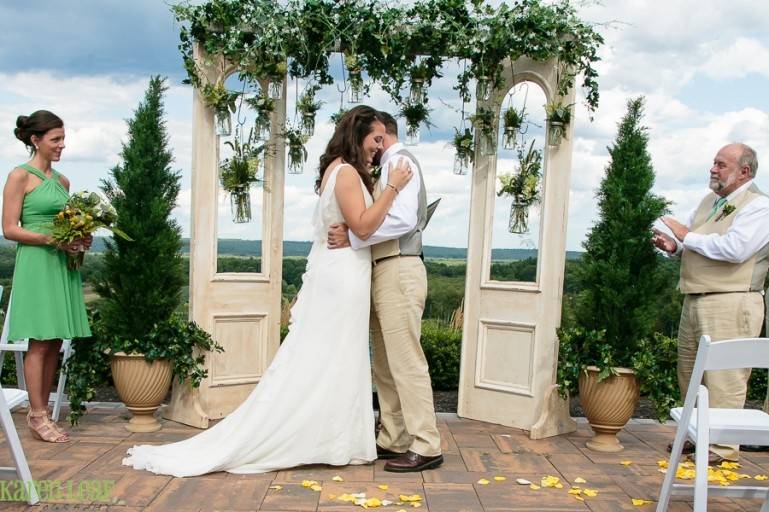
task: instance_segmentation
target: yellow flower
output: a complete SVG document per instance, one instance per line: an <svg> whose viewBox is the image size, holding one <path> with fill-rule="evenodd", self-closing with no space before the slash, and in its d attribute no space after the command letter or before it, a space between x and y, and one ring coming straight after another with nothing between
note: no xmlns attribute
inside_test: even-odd
<svg viewBox="0 0 769 512"><path fill-rule="evenodd" d="M562 484L560 484L560 478L553 476L549 475L542 478L541 481L541 486L547 488L562 488Z"/></svg>

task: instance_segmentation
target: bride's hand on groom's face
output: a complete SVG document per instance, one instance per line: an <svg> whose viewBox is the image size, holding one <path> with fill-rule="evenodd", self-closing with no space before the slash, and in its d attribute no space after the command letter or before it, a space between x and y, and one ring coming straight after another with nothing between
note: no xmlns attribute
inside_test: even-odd
<svg viewBox="0 0 769 512"><path fill-rule="evenodd" d="M342 222L338 224L333 224L329 226L328 234L328 249L338 249L348 247L350 246L348 231L348 226Z"/></svg>

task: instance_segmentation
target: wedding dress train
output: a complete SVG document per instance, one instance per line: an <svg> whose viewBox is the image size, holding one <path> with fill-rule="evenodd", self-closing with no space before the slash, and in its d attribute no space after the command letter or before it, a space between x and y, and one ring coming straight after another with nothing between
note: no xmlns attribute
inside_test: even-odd
<svg viewBox="0 0 769 512"><path fill-rule="evenodd" d="M261 380L246 400L233 412L214 426L187 440L167 445L140 445L129 449L123 464L157 473L183 477L221 471L236 473L258 473L316 463L339 465L365 463L376 459L369 350L369 319L371 262L369 248L356 251L349 248L330 250L326 247L328 226L344 221L333 191L340 165L333 169L319 198L313 218L314 238L301 288L291 314L292 321L289 332ZM371 205L372 199L361 182L367 206Z"/></svg>

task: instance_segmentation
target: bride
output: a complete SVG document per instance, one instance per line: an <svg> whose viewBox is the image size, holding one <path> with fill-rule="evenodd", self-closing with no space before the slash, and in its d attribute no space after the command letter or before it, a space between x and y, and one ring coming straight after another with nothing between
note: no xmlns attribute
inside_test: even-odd
<svg viewBox="0 0 769 512"><path fill-rule="evenodd" d="M157 473L183 477L221 471L233 473L259 473L317 463L339 465L366 463L376 459L368 341L369 329L371 260L369 249L328 249L326 237L330 224L345 222L358 238L366 239L379 227L397 194L413 176L405 161L389 172L387 187L376 201L372 200L373 179L369 173L375 154L381 150L386 129L377 110L366 106L356 106L342 117L320 160L320 174L315 185L319 198L312 221L314 237L302 286L292 311L290 330L260 382L246 400L232 413L213 427L187 440L167 445L140 445L129 449L123 464Z"/></svg>

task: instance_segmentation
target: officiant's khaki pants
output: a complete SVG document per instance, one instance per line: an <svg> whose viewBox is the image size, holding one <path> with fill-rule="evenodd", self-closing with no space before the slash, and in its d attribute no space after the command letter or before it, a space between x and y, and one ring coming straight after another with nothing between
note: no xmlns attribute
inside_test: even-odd
<svg viewBox="0 0 769 512"><path fill-rule="evenodd" d="M699 340L702 335L709 335L713 341L735 338L759 336L764 318L764 305L762 295L758 292L746 292L744 293L725 293L701 295L686 295L683 304L678 336L678 378L682 399L685 398L697 353ZM710 408L743 408L751 369L745 369L706 371L702 382L709 390ZM737 460L739 456L739 445L711 445L710 450L728 460Z"/></svg>
<svg viewBox="0 0 769 512"><path fill-rule="evenodd" d="M374 266L372 270L372 310L371 321L374 379L377 389L380 411L381 429L376 443L383 448L397 452L411 451L424 456L435 456L441 454L440 437L436 424L431 384L427 362L421 346L421 321L427 293L427 280L424 264L419 257L398 257L388 259Z"/></svg>

